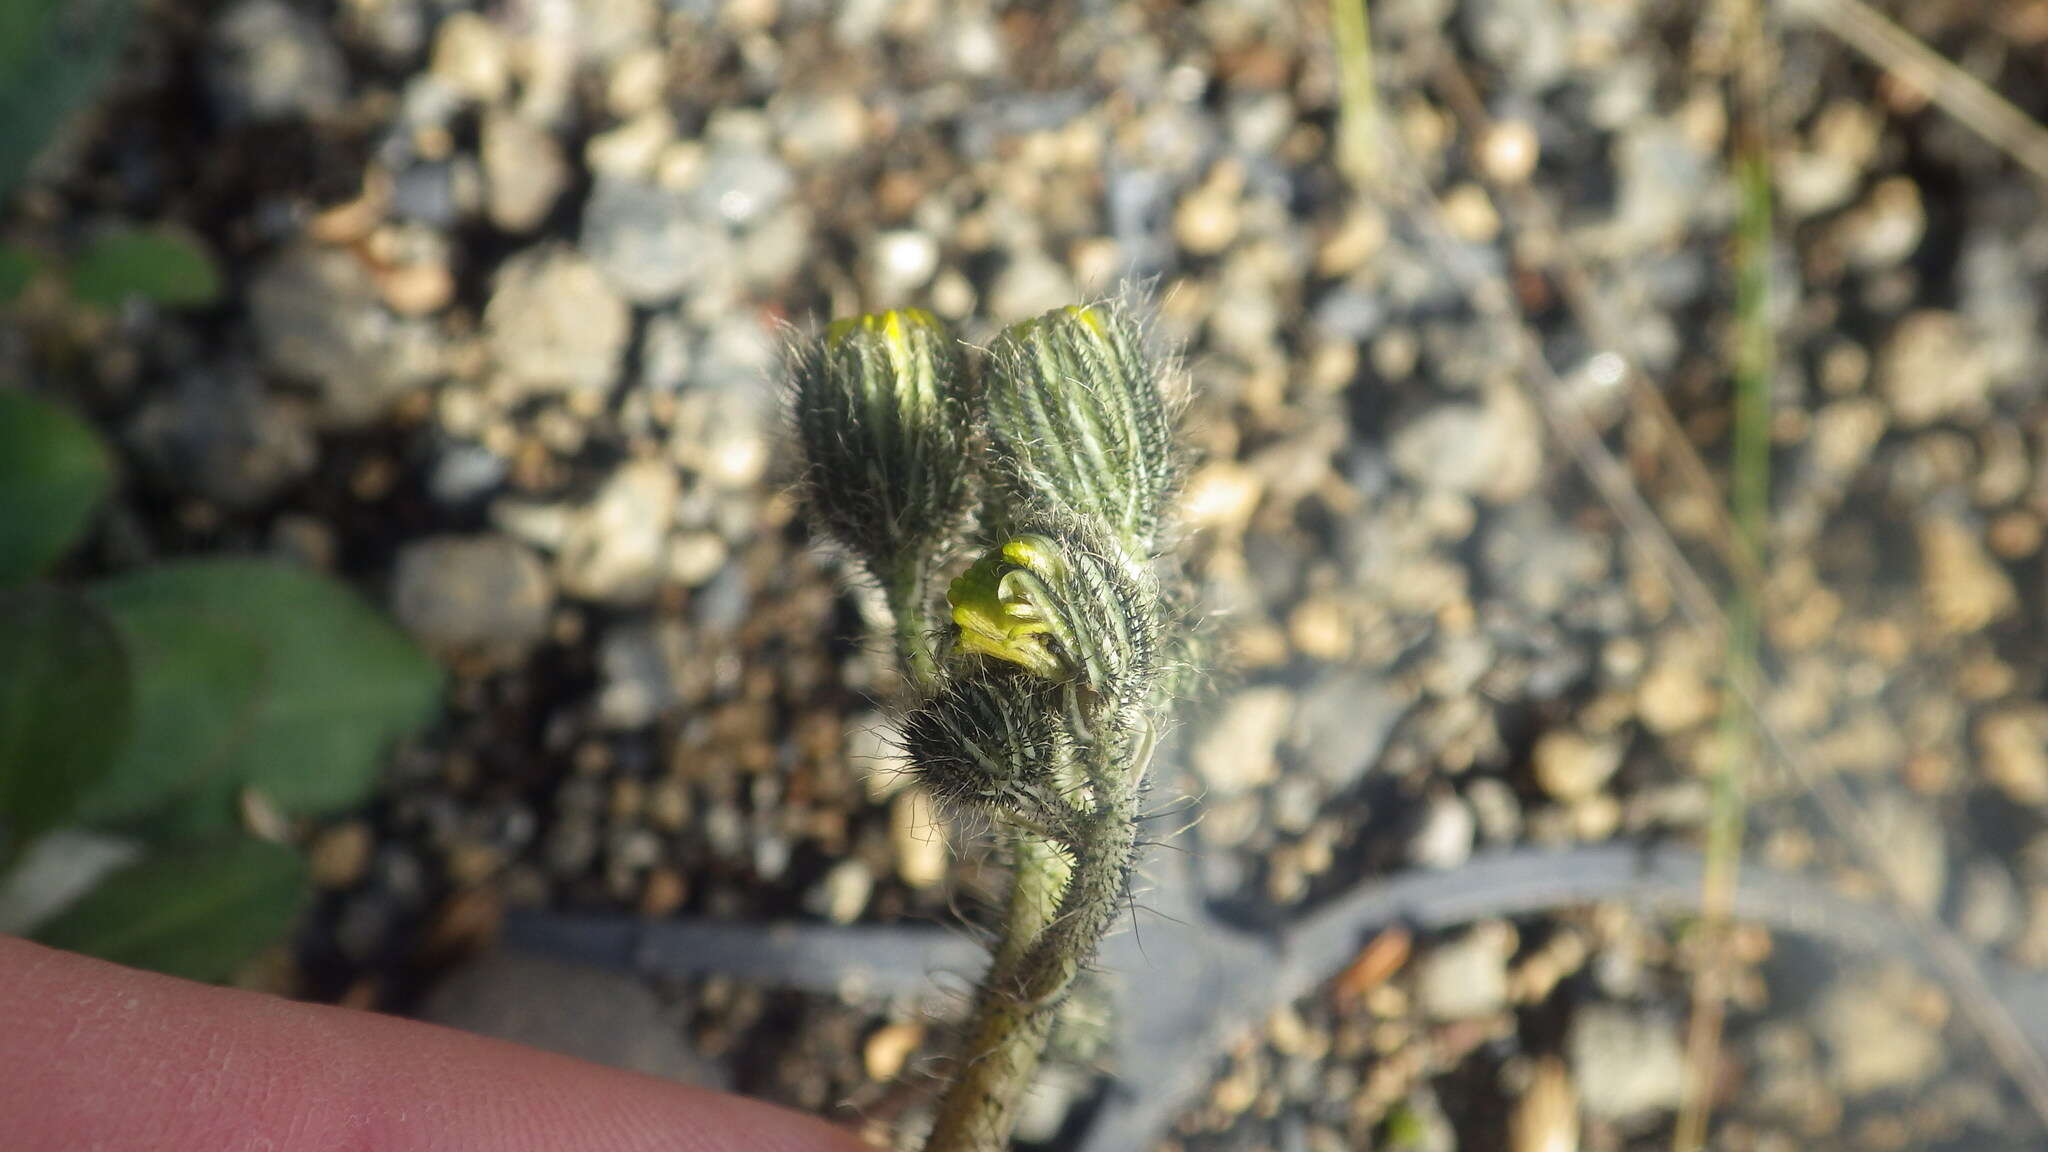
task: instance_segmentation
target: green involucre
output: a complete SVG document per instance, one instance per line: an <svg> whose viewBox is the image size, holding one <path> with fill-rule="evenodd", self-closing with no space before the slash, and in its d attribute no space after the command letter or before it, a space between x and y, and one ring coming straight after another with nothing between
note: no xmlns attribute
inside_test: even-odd
<svg viewBox="0 0 2048 1152"><path fill-rule="evenodd" d="M939 321L921 310L883 312L835 323L795 363L794 417L805 464L810 503L821 527L859 556L878 580L888 585L907 563L923 563L927 555L941 551L965 517L972 487L968 428L972 413L971 390L954 342Z"/></svg>
<svg viewBox="0 0 2048 1152"><path fill-rule="evenodd" d="M991 374L986 400L994 479L1014 508L1053 508L1105 526L1136 555L1149 556L1181 476L1169 410L1160 386L1160 368L1146 350L1142 331L1126 309L1114 303L1058 309L1006 330L991 349Z"/></svg>

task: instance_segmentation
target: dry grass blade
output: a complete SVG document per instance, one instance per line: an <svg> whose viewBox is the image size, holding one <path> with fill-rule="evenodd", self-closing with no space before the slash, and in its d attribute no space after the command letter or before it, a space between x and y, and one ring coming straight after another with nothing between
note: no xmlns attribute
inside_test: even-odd
<svg viewBox="0 0 2048 1152"><path fill-rule="evenodd" d="M1811 20L1864 56L1920 89L1932 102L2041 179L2048 182L2048 130L1979 79L1956 66L1882 14L1858 0L1785 0L1785 11Z"/></svg>

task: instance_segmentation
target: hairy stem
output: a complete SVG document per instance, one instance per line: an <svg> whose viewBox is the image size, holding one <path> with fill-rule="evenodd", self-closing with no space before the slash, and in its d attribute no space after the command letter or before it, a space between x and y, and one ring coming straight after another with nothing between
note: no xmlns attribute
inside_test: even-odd
<svg viewBox="0 0 2048 1152"><path fill-rule="evenodd" d="M1008 1147L1021 1101L1032 1080L1061 1006L1079 973L1092 959L1123 904L1136 835L1135 814L1143 761L1107 754L1094 758L1109 764L1121 762L1130 785L1088 816L1071 859L1037 837L1020 838L1006 935L980 988L963 1051L972 1055L941 1100L925 1152L1001 1152ZM1049 917L1045 897L1054 883L1060 891ZM1035 938L1022 944L1015 931L1036 925Z"/></svg>
<svg viewBox="0 0 2048 1152"><path fill-rule="evenodd" d="M939 671L930 641L931 625L926 617L928 565L923 557L911 553L898 563L884 591L895 622L895 635L900 657L918 693L929 693L939 685Z"/></svg>

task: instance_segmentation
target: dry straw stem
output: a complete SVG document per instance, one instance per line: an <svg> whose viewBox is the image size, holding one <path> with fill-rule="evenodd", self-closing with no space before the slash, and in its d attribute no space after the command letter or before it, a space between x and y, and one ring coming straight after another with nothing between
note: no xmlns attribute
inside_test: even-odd
<svg viewBox="0 0 2048 1152"><path fill-rule="evenodd" d="M1620 522L1629 542L1670 585L1676 607L1704 634L1726 645L1732 623L1706 580L1686 556L1632 478L1545 359L1541 339L1518 310L1514 294L1500 273L1480 263L1451 236L1440 201L1397 139L1383 137L1385 192L1394 204L1412 212L1446 271L1458 280L1476 309L1498 327L1504 341L1516 350L1521 368L1518 378L1542 413L1546 426ZM1904 899L1886 845L1869 817L1839 778L1813 769L1801 746L1768 720L1760 705L1776 689L1761 671L1754 683L1730 685L1738 704L1748 712L1761 745L1762 756L1816 802L1826 823L1874 876L1950 986L1963 1013L2042 1120L2048 1124L2048 1065L1991 989L1974 955L1944 924ZM1568 296L1582 325L1589 321ZM1445 69L1457 69L1456 61L1446 59Z"/></svg>
<svg viewBox="0 0 2048 1152"><path fill-rule="evenodd" d="M1947 60L1885 16L1858 0L1781 0L1787 14L1811 20L1873 62L1921 90L1935 104L2044 182L2048 180L2048 131L1978 78Z"/></svg>

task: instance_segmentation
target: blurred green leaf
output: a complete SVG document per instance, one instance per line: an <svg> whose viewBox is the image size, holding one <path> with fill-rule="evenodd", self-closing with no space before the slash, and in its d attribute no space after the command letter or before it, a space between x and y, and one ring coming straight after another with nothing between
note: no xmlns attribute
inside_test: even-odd
<svg viewBox="0 0 2048 1152"><path fill-rule="evenodd" d="M7 304L20 295L40 268L41 263L34 253L24 249L7 245L0 245L0 305Z"/></svg>
<svg viewBox="0 0 2048 1152"><path fill-rule="evenodd" d="M111 874L81 900L40 927L34 935L45 944L129 965L201 981L220 982L289 929L307 890L305 867L298 853L288 847L243 837L166 848Z"/></svg>
<svg viewBox="0 0 2048 1152"><path fill-rule="evenodd" d="M220 295L220 278L211 256L195 239L166 230L127 230L103 234L91 242L69 268L72 295L81 302L111 311L132 295L166 307L194 307L209 304Z"/></svg>
<svg viewBox="0 0 2048 1152"><path fill-rule="evenodd" d="M94 430L61 408L20 391L0 388L0 586L25 580L45 570L76 542L111 486L112 461Z"/></svg>
<svg viewBox="0 0 2048 1152"><path fill-rule="evenodd" d="M153 817L151 831L164 838L204 835L235 825L234 795L241 782L240 757L253 729L264 694L271 646L245 622L211 608L195 611L185 599L173 596L99 595L132 654L135 704L132 736L112 768L86 796L79 809L82 822L102 826L132 825L140 818Z"/></svg>
<svg viewBox="0 0 2048 1152"><path fill-rule="evenodd" d="M11 855L28 841L68 819L85 790L102 776L127 735L131 703L128 661L112 625L81 595L52 587L33 585L0 591L0 857Z"/></svg>
<svg viewBox="0 0 2048 1152"><path fill-rule="evenodd" d="M136 572L98 586L92 595L114 620L134 655L138 705L134 736L89 810L95 818L133 817L182 794L186 807L172 814L172 831L185 835L233 822L232 797L243 788L258 789L289 814L333 812L361 803L375 783L387 744L428 717L439 698L440 670L401 633L344 585L287 565L244 558L179 562Z"/></svg>
<svg viewBox="0 0 2048 1152"><path fill-rule="evenodd" d="M4 200L66 118L94 95L119 58L131 20L134 5L127 0L5 0L0 3L0 200Z"/></svg>

